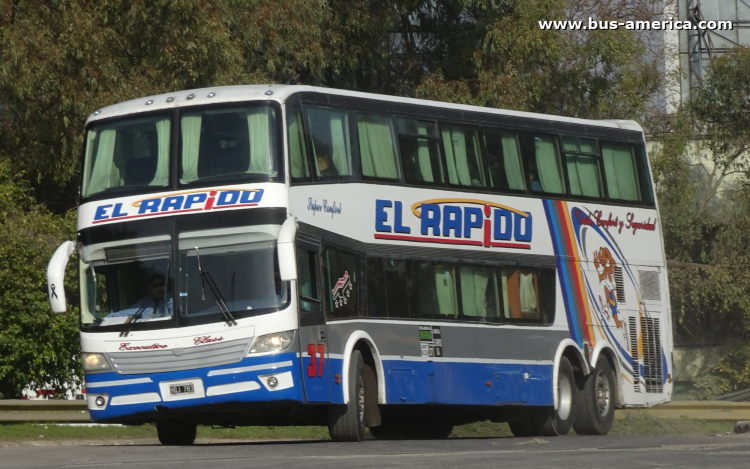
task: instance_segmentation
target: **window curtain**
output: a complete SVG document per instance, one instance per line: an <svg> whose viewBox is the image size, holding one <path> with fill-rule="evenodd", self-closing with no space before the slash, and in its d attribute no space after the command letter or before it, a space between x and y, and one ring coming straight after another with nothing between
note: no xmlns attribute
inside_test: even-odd
<svg viewBox="0 0 750 469"><path fill-rule="evenodd" d="M575 195L581 195L591 197L601 197L601 185L597 162L595 158L581 155L567 155L567 166L571 193Z"/></svg>
<svg viewBox="0 0 750 469"><path fill-rule="evenodd" d="M310 176L306 149L304 139L304 134L302 130L302 117L300 111L295 111L294 119L290 121L288 128L289 147L290 157L291 174L293 178L306 178Z"/></svg>
<svg viewBox="0 0 750 469"><path fill-rule="evenodd" d="M487 289L492 273L489 269L478 267L461 267L461 283L463 314L467 316L483 318L487 316Z"/></svg>
<svg viewBox="0 0 750 469"><path fill-rule="evenodd" d="M555 143L553 138L545 137L535 137L536 158L539 181L544 192L560 194L564 192L564 186L562 174L560 169L559 160Z"/></svg>
<svg viewBox="0 0 750 469"><path fill-rule="evenodd" d="M443 126L442 132L443 144L447 165L447 169L450 183L468 186L472 185L470 172L468 166L467 153L467 141L465 133L461 129L451 126Z"/></svg>
<svg viewBox="0 0 750 469"><path fill-rule="evenodd" d="M450 269L444 266L437 266L435 274L435 282L437 302L439 311L438 314L444 316L456 317L458 309L457 306L457 298L455 282L455 277Z"/></svg>
<svg viewBox="0 0 750 469"><path fill-rule="evenodd" d="M102 126L97 136L92 136L91 140L98 139L96 155L87 190L84 191L85 195L91 195L102 191L110 187L114 167L113 162L116 138L117 133L115 127ZM119 171L117 174L119 178Z"/></svg>
<svg viewBox="0 0 750 469"><path fill-rule="evenodd" d="M340 176L348 176L352 174L348 141L348 124L345 113L330 112L330 124L332 148L332 160Z"/></svg>
<svg viewBox="0 0 750 469"><path fill-rule="evenodd" d="M534 282L534 274L532 273L527 274L519 273L519 288L521 313L523 316L536 315L537 307L537 303L536 290Z"/></svg>
<svg viewBox="0 0 750 469"><path fill-rule="evenodd" d="M182 173L181 182L186 183L193 182L198 180L198 163L202 120L202 116L200 112L185 113L181 118L182 140Z"/></svg>
<svg viewBox="0 0 750 469"><path fill-rule="evenodd" d="M635 201L641 200L635 157L632 150L632 146L628 144L608 143L602 143L602 153L604 164L605 176L610 197L615 199Z"/></svg>
<svg viewBox="0 0 750 469"><path fill-rule="evenodd" d="M247 119L249 139L250 162L247 171L248 173L265 174L272 174L271 148L270 131L269 124L273 116L271 109L265 108L254 108L247 111Z"/></svg>
<svg viewBox="0 0 750 469"><path fill-rule="evenodd" d="M166 186L169 181L170 132L171 122L167 117L156 121L158 151L157 158L156 171L154 177L149 184L151 186Z"/></svg>
<svg viewBox="0 0 750 469"><path fill-rule="evenodd" d="M518 139L518 135L514 133L502 132L502 146L504 166L508 182L509 188L513 190L526 190L522 166L520 147Z"/></svg>
<svg viewBox="0 0 750 469"><path fill-rule="evenodd" d="M423 180L426 182L434 182L430 153L429 143L427 139L418 139L417 141L418 157L419 165ZM417 122L417 127L418 133L424 135L428 134L428 129L427 124L421 122Z"/></svg>
<svg viewBox="0 0 750 469"><path fill-rule="evenodd" d="M358 121L359 142L363 176L398 179L398 171L396 161L396 155L394 147L395 137L390 118L375 116L359 116Z"/></svg>

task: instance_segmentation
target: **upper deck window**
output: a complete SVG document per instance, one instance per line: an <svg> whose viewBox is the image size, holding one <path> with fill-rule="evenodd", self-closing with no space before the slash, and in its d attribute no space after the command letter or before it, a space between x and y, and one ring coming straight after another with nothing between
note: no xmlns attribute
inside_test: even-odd
<svg viewBox="0 0 750 469"><path fill-rule="evenodd" d="M347 111L315 107L308 107L307 115L312 141L313 157L315 161L317 178L327 180L353 176L353 171L351 153L350 131Z"/></svg>
<svg viewBox="0 0 750 469"><path fill-rule="evenodd" d="M443 146L446 159L448 176L450 184L465 186L486 187L486 183L483 168L483 160L480 145L479 135L477 129L472 127L452 124L443 124L441 127Z"/></svg>
<svg viewBox="0 0 750 469"><path fill-rule="evenodd" d="M537 193L562 194L566 192L558 142L557 137L548 135L537 135L533 135L533 144L531 148L533 152L529 161L529 178L531 191Z"/></svg>
<svg viewBox="0 0 750 469"><path fill-rule="evenodd" d="M519 133L497 129L485 128L483 132L487 157L487 163L491 188L499 190L506 190L525 191L526 187Z"/></svg>
<svg viewBox="0 0 750 469"><path fill-rule="evenodd" d="M180 183L186 184L215 181L255 178L265 179L279 177L277 141L277 114L274 108L265 104L221 109L206 109L184 112L181 117L181 160Z"/></svg>
<svg viewBox="0 0 750 469"><path fill-rule="evenodd" d="M399 141L406 182L418 184L442 184L444 181L439 148L439 139L434 122L397 118L399 137Z"/></svg>
<svg viewBox="0 0 750 469"><path fill-rule="evenodd" d="M612 199L631 201L642 201L642 195L634 146L626 143L602 142L602 152L605 174L609 196Z"/></svg>
<svg viewBox="0 0 750 469"><path fill-rule="evenodd" d="M131 119L126 119L92 126L87 133L84 169L83 173L82 196L87 197L112 189L131 188L166 187L169 182L169 165L171 120L169 116L162 115Z"/></svg>
<svg viewBox="0 0 750 469"><path fill-rule="evenodd" d="M357 125L362 171L364 177L392 179L399 179L397 156L395 132L391 117L372 114L357 115Z"/></svg>
<svg viewBox="0 0 750 469"><path fill-rule="evenodd" d="M600 170L598 149L595 140L582 138L568 137L563 137L563 150L565 153L571 195L576 195L588 197L603 198L601 171Z"/></svg>

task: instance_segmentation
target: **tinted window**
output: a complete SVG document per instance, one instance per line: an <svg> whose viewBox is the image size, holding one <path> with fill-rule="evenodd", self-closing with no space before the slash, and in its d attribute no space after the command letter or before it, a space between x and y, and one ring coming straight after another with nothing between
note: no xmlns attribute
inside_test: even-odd
<svg viewBox="0 0 750 469"><path fill-rule="evenodd" d="M483 168L484 166L480 146L478 130L472 127L452 124L442 124L441 128L442 140L448 176L450 184L466 186L481 187L487 187Z"/></svg>
<svg viewBox="0 0 750 469"><path fill-rule="evenodd" d="M642 201L642 196L634 145L625 143L602 142L602 155L607 186L609 197L613 199L632 201Z"/></svg>
<svg viewBox="0 0 750 469"><path fill-rule="evenodd" d="M353 317L358 316L358 280L357 259L355 255L347 252L340 251L330 248L326 248L323 255L325 282L326 290L325 294L328 310L328 317L335 318Z"/></svg>
<svg viewBox="0 0 750 469"><path fill-rule="evenodd" d="M529 181L532 192L536 192L556 194L565 194L565 185L557 137L553 136L535 135L533 138L531 147L532 153L529 163Z"/></svg>
<svg viewBox="0 0 750 469"><path fill-rule="evenodd" d="M564 149L570 187L570 194L589 197L603 198L603 192L599 158L597 146L595 140L581 138L567 137L563 137L563 149Z"/></svg>
<svg viewBox="0 0 750 469"><path fill-rule="evenodd" d="M458 299L455 270L452 265L444 263L418 262L416 266L417 285L419 302L419 318L454 319L458 317Z"/></svg>
<svg viewBox="0 0 750 469"><path fill-rule="evenodd" d="M503 321L510 322L520 322L551 323L554 316L554 305L555 287L554 274L553 270L516 268L498 268L499 291L502 297L501 308L501 316Z"/></svg>
<svg viewBox="0 0 750 469"><path fill-rule="evenodd" d="M289 112L287 125L288 131L290 166L291 176L293 180L309 180L310 176L307 151L303 129L302 114L297 108Z"/></svg>
<svg viewBox="0 0 750 469"><path fill-rule="evenodd" d="M395 130L393 126L393 120L387 116L360 114L357 118L357 127L362 171L362 175L366 177L393 179L399 179Z"/></svg>
<svg viewBox="0 0 750 469"><path fill-rule="evenodd" d="M300 300L300 309L304 311L319 311L321 307L316 270L315 253L306 249L301 248L297 248L298 285Z"/></svg>
<svg viewBox="0 0 750 469"><path fill-rule="evenodd" d="M181 120L182 148L180 182L184 184L202 181L225 181L255 177L266 178L279 176L276 112L274 108L267 105L254 105L224 109L208 109L182 113Z"/></svg>
<svg viewBox="0 0 750 469"><path fill-rule="evenodd" d="M491 129L483 129L487 161L490 188L501 190L526 190L526 184L524 174L520 141L518 133Z"/></svg>
<svg viewBox="0 0 750 469"><path fill-rule="evenodd" d="M443 173L439 150L439 141L434 123L409 119L398 119L399 143L401 152L405 178L408 183L426 184L444 183Z"/></svg>
<svg viewBox="0 0 750 469"><path fill-rule="evenodd" d="M169 163L171 132L171 118L167 116L154 116L145 118L128 119L94 125L87 132L82 194L85 197L116 188L159 187L167 187L169 180Z"/></svg>
<svg viewBox="0 0 750 469"><path fill-rule="evenodd" d="M322 180L349 177L353 175L349 124L347 111L343 110L313 107L309 107L306 111L312 139L312 148L316 169L316 176Z"/></svg>

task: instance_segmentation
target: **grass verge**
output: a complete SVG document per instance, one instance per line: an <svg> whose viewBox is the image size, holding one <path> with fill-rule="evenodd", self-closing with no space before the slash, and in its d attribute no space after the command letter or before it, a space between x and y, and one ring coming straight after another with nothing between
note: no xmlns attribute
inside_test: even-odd
<svg viewBox="0 0 750 469"><path fill-rule="evenodd" d="M0 441L53 440L114 440L157 439L155 426L149 424L137 426L97 426L91 427L78 425L38 424L0 424ZM734 421L713 421L684 418L678 419L662 419L651 416L646 413L628 411L619 412L609 435L638 435L642 436L661 435L706 435L723 434L733 431ZM326 427L239 427L235 429L202 427L198 427L198 438L225 440L262 440L285 439L308 440L328 440L328 431ZM451 437L456 438L499 438L512 436L507 424L484 421L455 427Z"/></svg>

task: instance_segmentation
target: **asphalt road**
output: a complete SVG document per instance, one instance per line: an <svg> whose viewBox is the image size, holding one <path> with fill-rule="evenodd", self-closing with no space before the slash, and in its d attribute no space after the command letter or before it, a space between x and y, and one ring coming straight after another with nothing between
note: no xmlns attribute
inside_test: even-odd
<svg viewBox="0 0 750 469"><path fill-rule="evenodd" d="M647 468L651 467L700 468L737 468L750 466L750 436L746 435L696 437L587 437L462 439L423 441L367 441L360 443L342 443L301 441L235 442L200 441L192 447L164 447L151 440L132 442L35 442L0 446L0 468L175 468L304 468L308 469L409 467L414 468L486 468L509 467L580 468Z"/></svg>

